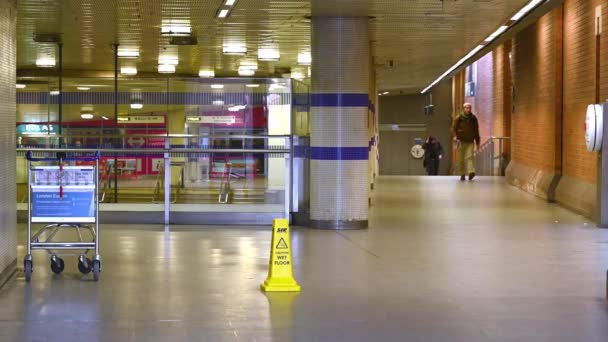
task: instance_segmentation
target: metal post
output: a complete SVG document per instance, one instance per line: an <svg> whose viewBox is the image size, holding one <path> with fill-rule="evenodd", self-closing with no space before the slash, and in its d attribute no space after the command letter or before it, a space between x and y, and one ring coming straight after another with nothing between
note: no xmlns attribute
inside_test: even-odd
<svg viewBox="0 0 608 342"><path fill-rule="evenodd" d="M284 155L285 159L285 195L284 197L285 217L291 224L290 211L291 189L291 161L293 156L292 154L293 148L290 148L291 152ZM291 146L291 139L286 137L286 145Z"/></svg>
<svg viewBox="0 0 608 342"><path fill-rule="evenodd" d="M499 176L504 176L504 160L503 143L503 139L505 138L500 138L499 141Z"/></svg>
<svg viewBox="0 0 608 342"><path fill-rule="evenodd" d="M59 90L58 101L58 118L59 124L58 131L58 135L62 136L62 126L63 122L62 113L62 108L63 100L62 102L63 94L62 84L63 82L63 51L62 53L63 48L63 44L60 42L58 43L59 65L58 86ZM60 138L60 145L61 147L63 138Z"/></svg>
<svg viewBox="0 0 608 342"><path fill-rule="evenodd" d="M28 189L28 221L27 223L28 227L27 232L28 230L27 237L27 255L28 257L31 253L31 223L32 201L32 188L31 183L32 185L31 166L32 166L31 162L28 157L27 166L27 173L28 181L27 185Z"/></svg>
<svg viewBox="0 0 608 342"><path fill-rule="evenodd" d="M118 129L118 48L119 44L114 44L114 109L115 131L117 136L119 132ZM114 176L114 202L118 204L118 179L117 156L118 155L114 154L114 164L113 168Z"/></svg>
<svg viewBox="0 0 608 342"><path fill-rule="evenodd" d="M495 159L495 153L494 149L495 147L494 143L494 139L491 138L490 149L490 175L493 176L494 176L494 168L495 162L494 157Z"/></svg>
<svg viewBox="0 0 608 342"><path fill-rule="evenodd" d="M99 158L96 158L95 165L94 173L95 191L95 212L96 210L95 217L95 256L97 257L99 254L99 241L100 237L99 230L99 177Z"/></svg>
<svg viewBox="0 0 608 342"><path fill-rule="evenodd" d="M164 214L164 222L166 230L170 222L170 206L171 184L171 168L170 153L168 152L170 147L170 139L167 137L165 140L165 148L168 151L164 153Z"/></svg>

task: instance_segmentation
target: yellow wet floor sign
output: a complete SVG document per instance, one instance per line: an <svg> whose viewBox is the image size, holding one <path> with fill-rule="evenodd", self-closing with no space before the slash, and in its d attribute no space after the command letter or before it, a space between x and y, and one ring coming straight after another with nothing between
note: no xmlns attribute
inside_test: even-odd
<svg viewBox="0 0 608 342"><path fill-rule="evenodd" d="M301 291L300 285L298 285L293 276L292 259L290 244L289 221L285 219L275 219L273 223L273 227L271 251L268 276L265 282L261 285L261 289L266 292L294 292Z"/></svg>

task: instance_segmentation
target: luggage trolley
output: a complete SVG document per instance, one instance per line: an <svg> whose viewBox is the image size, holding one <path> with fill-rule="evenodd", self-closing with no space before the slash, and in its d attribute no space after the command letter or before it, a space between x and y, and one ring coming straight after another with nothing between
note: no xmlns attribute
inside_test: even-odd
<svg viewBox="0 0 608 342"><path fill-rule="evenodd" d="M46 157L38 158L32 156L32 152L28 151L26 155L28 162L28 227L27 254L24 259L24 271L26 281L30 282L33 270L32 250L39 249L46 250L50 257L52 271L56 274L60 274L64 269L64 261L59 257L69 255L78 256L78 268L81 273L86 274L93 272L93 277L95 281L99 280L101 269L101 258L99 254L99 206L98 189L99 151L88 157L66 157L66 153L60 152L53 158ZM79 241L54 241L59 231L74 229ZM32 223L39 223L48 224L32 235ZM87 163L94 163L94 165L64 166L64 162ZM31 162L49 162L57 165L45 166L34 166ZM86 256L92 249L94 253L92 260ZM84 238L82 233L88 233L92 239Z"/></svg>

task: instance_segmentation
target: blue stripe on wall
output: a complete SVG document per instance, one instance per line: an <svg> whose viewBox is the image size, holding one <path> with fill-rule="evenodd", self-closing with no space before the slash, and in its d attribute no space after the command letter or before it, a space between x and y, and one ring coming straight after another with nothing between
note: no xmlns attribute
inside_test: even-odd
<svg viewBox="0 0 608 342"><path fill-rule="evenodd" d="M368 160L369 154L368 147L310 147L310 159L313 160Z"/></svg>
<svg viewBox="0 0 608 342"><path fill-rule="evenodd" d="M272 94L272 98L263 93L207 93L145 92L138 94L141 98L144 105L160 105L173 104L178 105L182 104L189 105L212 105L214 100L222 100L226 105L237 104L266 105L269 100L273 104L286 104L290 103L291 95L287 93L283 94ZM62 103L68 105L79 105L81 104L100 105L104 104L109 105L114 103L114 92L64 92L62 95ZM59 95L50 96L48 92L18 92L16 96L17 104L57 104L59 100ZM127 92L120 92L118 95L118 104L129 104L134 94Z"/></svg>
<svg viewBox="0 0 608 342"><path fill-rule="evenodd" d="M369 107L369 94L351 94L347 93L333 94L322 94L312 94L312 106L321 107Z"/></svg>

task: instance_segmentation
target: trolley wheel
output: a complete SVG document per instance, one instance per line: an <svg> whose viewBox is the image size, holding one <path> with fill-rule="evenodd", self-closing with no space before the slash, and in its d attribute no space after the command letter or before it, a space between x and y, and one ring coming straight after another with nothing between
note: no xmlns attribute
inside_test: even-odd
<svg viewBox="0 0 608 342"><path fill-rule="evenodd" d="M24 260L24 270L25 278L26 282L30 282L33 271L33 262L30 260Z"/></svg>
<svg viewBox="0 0 608 342"><path fill-rule="evenodd" d="M100 276L101 268L100 261L98 260L94 260L93 263L93 267L92 269L93 273L93 277L94 281L98 281Z"/></svg>
<svg viewBox="0 0 608 342"><path fill-rule="evenodd" d="M65 264L63 259L56 256L52 256L54 257L51 257L51 270L56 274L61 274L63 271L65 267Z"/></svg>
<svg viewBox="0 0 608 342"><path fill-rule="evenodd" d="M79 271L84 274L87 274L91 272L93 265L91 259L87 258L84 256L80 256L79 258L78 267Z"/></svg>

